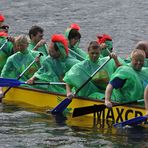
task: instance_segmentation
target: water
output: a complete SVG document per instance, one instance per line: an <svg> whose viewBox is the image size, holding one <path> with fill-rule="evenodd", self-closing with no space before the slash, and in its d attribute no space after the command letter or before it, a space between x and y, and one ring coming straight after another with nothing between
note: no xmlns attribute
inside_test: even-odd
<svg viewBox="0 0 148 148"><path fill-rule="evenodd" d="M85 117L81 117L76 119L68 119L60 117L56 117L49 114L42 113L38 113L34 110L30 108L21 108L17 106L5 104L1 105L0 120L0 148L13 148L20 147L18 148L31 147L35 148L52 147L66 148L83 147L88 147L86 148L93 147L102 147L100 148L112 147L116 148L121 147L132 147L136 148L143 147L148 147L147 139L148 135L148 130L144 128L140 127L135 128L129 127L122 129L114 129L116 128L106 126L99 128L99 124L93 125L92 123L93 121Z"/></svg>
<svg viewBox="0 0 148 148"><path fill-rule="evenodd" d="M82 37L80 46L84 49L87 50L88 43L92 40L96 40L96 34L101 33L106 33L111 35L113 39L114 43L114 49L118 52L120 56L125 56L134 48L137 41L142 40L147 40L148 29L147 25L148 9L147 11L148 1L144 0L123 0L125 1L117 0L73 0L53 0L55 1L47 0L12 0L0 0L0 10L4 13L6 17L6 21L10 26L10 35L16 35L22 33L28 34L28 30L29 30L31 26L36 24L42 26L45 30L45 37L48 41L53 33L64 33L65 29L72 23L78 23L81 27L81 31Z"/></svg>
<svg viewBox="0 0 148 148"><path fill-rule="evenodd" d="M144 0L101 0L48 0L0 0L0 11L3 12L6 17L6 21L10 26L10 34L15 36L22 33L27 34L32 25L39 25L43 27L45 31L45 38L48 42L53 33L63 33L68 26L72 23L78 23L81 27L81 31L82 37L80 46L85 50L87 50L88 43L92 40L96 40L96 34L101 33L106 33L111 35L113 39L115 51L121 56L126 56L134 47L138 40L147 40L148 29L147 25L148 9L148 1ZM103 148L111 147L115 148L122 147L136 148L143 147L148 147L148 130L140 127L134 128L117 129L108 127L102 128L97 126L93 126L91 122L94 122L90 119L79 118L72 122L72 119L68 120L56 118L50 115L43 113L39 113L32 109L20 108L17 106L12 106L4 104L0 104L0 148L10 148L17 147L21 148L28 147L40 148L45 147L73 148L89 147L105 147Z"/></svg>

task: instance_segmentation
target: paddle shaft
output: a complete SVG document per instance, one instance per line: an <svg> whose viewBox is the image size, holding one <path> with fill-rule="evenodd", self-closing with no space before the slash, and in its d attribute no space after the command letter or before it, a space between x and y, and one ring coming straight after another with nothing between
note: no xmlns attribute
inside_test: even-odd
<svg viewBox="0 0 148 148"><path fill-rule="evenodd" d="M29 70L30 68L36 61L36 59L31 62L33 63L29 63L31 64L19 75L17 79L19 80L24 74L27 70L28 72L28 68ZM38 58L44 55L41 53L40 52Z"/></svg>
<svg viewBox="0 0 148 148"><path fill-rule="evenodd" d="M33 85L38 85L36 84L43 85L65 85L67 83L61 82L34 82Z"/></svg>
<svg viewBox="0 0 148 148"><path fill-rule="evenodd" d="M34 59L26 69L18 76L17 80L19 80L24 74L36 61L36 59ZM0 98L0 102L1 100L5 95L12 87L8 87L10 88L7 88L3 94L4 95ZM38 57L40 57L44 54L41 53L40 52Z"/></svg>
<svg viewBox="0 0 148 148"><path fill-rule="evenodd" d="M77 56L83 60L85 60L85 58L84 58L80 55L74 51L69 48L69 51Z"/></svg>
<svg viewBox="0 0 148 148"><path fill-rule="evenodd" d="M0 48L0 50L5 46L8 41L9 40L5 40L5 41Z"/></svg>
<svg viewBox="0 0 148 148"><path fill-rule="evenodd" d="M69 97L65 99L53 109L51 111L52 114L58 114L62 113L71 102L72 100L72 96L71 98ZM81 87L80 86L74 94L75 95L87 84L98 71L101 70L106 63L109 62L110 58L111 59L111 57L103 63L89 78L88 80L83 83Z"/></svg>
<svg viewBox="0 0 148 148"><path fill-rule="evenodd" d="M104 66L105 65L111 60L111 57L103 63L94 73L90 76L88 80L83 83L81 87L80 87L76 90L75 95L89 82L97 72L101 70Z"/></svg>
<svg viewBox="0 0 148 148"><path fill-rule="evenodd" d="M20 82L19 86L20 85L22 84L33 85L65 85L67 83L61 82L34 82L33 84L29 84L26 82Z"/></svg>
<svg viewBox="0 0 148 148"><path fill-rule="evenodd" d="M129 104L139 103L144 101L144 99L139 99L141 100L135 100L130 102L120 103L115 103L114 102L113 107L125 105L131 105Z"/></svg>

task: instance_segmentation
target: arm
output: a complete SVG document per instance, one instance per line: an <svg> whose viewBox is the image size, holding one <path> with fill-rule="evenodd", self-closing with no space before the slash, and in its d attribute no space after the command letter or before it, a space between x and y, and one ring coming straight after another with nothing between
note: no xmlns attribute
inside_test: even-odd
<svg viewBox="0 0 148 148"><path fill-rule="evenodd" d="M73 94L71 90L71 86L70 85L66 83L66 87L67 97L69 97L73 96Z"/></svg>
<svg viewBox="0 0 148 148"><path fill-rule="evenodd" d="M33 49L34 50L38 50L38 47L39 49L42 45L46 44L46 41L42 39L42 40L39 41Z"/></svg>
<svg viewBox="0 0 148 148"><path fill-rule="evenodd" d="M148 84L146 88L145 87L144 95L144 99L146 112L146 115L148 115Z"/></svg>
<svg viewBox="0 0 148 148"><path fill-rule="evenodd" d="M18 77L19 73L19 70L15 68L17 67L14 66L12 59L11 61L11 58L8 58L6 63L3 68L1 72L1 77L8 78L14 78Z"/></svg>
<svg viewBox="0 0 148 148"><path fill-rule="evenodd" d="M106 88L105 95L105 105L108 107L112 107L112 103L110 102L111 94L112 96L113 86L110 84L108 84Z"/></svg>
<svg viewBox="0 0 148 148"><path fill-rule="evenodd" d="M37 78L33 76L34 77L31 77L28 81L27 79L27 84L33 84L34 82Z"/></svg>
<svg viewBox="0 0 148 148"><path fill-rule="evenodd" d="M105 105L108 107L112 107L112 103L110 101L111 96L113 91L113 89L118 89L123 87L126 81L126 79L121 79L117 77L115 78L111 81L110 82L107 86L106 88L105 95Z"/></svg>
<svg viewBox="0 0 148 148"><path fill-rule="evenodd" d="M117 68L123 65L119 62L117 55L114 53L110 53L110 58L111 56L114 60L115 64Z"/></svg>

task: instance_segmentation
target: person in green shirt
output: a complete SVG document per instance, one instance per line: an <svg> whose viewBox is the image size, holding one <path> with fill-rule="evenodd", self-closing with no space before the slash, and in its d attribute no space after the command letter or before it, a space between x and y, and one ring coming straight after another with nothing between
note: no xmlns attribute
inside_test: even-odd
<svg viewBox="0 0 148 148"><path fill-rule="evenodd" d="M44 58L46 58L47 55L48 57L48 49L45 39L43 39L44 33L43 35L44 31L43 28L39 26L32 26L30 30L29 29L29 34L30 40L29 45L28 47L29 51L38 51L42 53L43 53Z"/></svg>
<svg viewBox="0 0 148 148"><path fill-rule="evenodd" d="M28 40L27 36L24 35L20 35L15 38L15 49L16 53L15 53L9 57L8 58L6 63L3 68L1 73L1 77L8 78L18 78L21 73L26 69L35 58L36 57L40 54L37 53L29 52L27 48L28 46ZM34 73L38 70L40 66L39 60L37 57L37 62L32 65L26 73L22 76L20 80L22 81L26 81L33 76Z"/></svg>
<svg viewBox="0 0 148 148"><path fill-rule="evenodd" d="M108 56L112 51L113 53L113 42L111 36L107 35L108 34L104 34L102 35L97 35L98 40L96 41L100 44L102 51L101 49L101 53L100 57L104 57Z"/></svg>
<svg viewBox="0 0 148 148"><path fill-rule="evenodd" d="M148 67L148 41L147 41L141 40L143 41L140 41L136 44L135 49L143 50L145 52L146 56L144 60L144 67ZM130 63L131 62L131 58L129 55L125 60L126 63Z"/></svg>
<svg viewBox="0 0 148 148"><path fill-rule="evenodd" d="M15 52L13 48L14 45L13 44L14 40L13 42L14 39L8 35L8 31L9 27L8 25L2 25L0 28L0 74L6 62L8 57L10 56Z"/></svg>
<svg viewBox="0 0 148 148"><path fill-rule="evenodd" d="M5 18L1 13L0 15L0 75L1 73L1 72L5 64L8 57L14 53L13 48L13 44L12 42L13 38L9 36L8 37L8 32L9 26L4 24ZM0 86L0 94L2 94L2 89Z"/></svg>
<svg viewBox="0 0 148 148"><path fill-rule="evenodd" d="M101 35L97 35L97 39L98 37L97 41L99 44L101 48L101 51L100 58L102 58L106 57L110 55L110 53L114 52L113 45L113 41L111 36L107 34L103 34ZM118 57L118 61L119 60L121 64L122 62L122 65L125 65L126 63L123 58L122 59L119 55Z"/></svg>
<svg viewBox="0 0 148 148"><path fill-rule="evenodd" d="M140 41L137 43L135 48L138 49L143 50L145 52L146 56L144 62L144 67L148 67L148 41Z"/></svg>
<svg viewBox="0 0 148 148"><path fill-rule="evenodd" d="M80 38L81 40L81 35L79 31L80 31L80 26L77 24L71 24L69 28L66 29L65 34L66 39L67 37L68 42L69 52L69 56L71 56L77 59L82 61L83 60L87 57L87 54L83 49L79 48Z"/></svg>
<svg viewBox="0 0 148 148"><path fill-rule="evenodd" d="M42 64L41 68L27 81L30 85L31 84L36 80L44 81L49 82L59 82L63 81L63 78L66 72L75 64L79 62L80 61L74 58L70 57L69 57L68 53L69 55L68 43L64 35L60 34L54 34L53 36L52 34L51 40L48 47L49 47L49 57L48 55ZM65 86L59 85L49 85L45 86L38 86L39 89L42 89L50 91L64 94L66 93L65 88Z"/></svg>
<svg viewBox="0 0 148 148"><path fill-rule="evenodd" d="M109 57L101 58L100 57L101 52L101 48L97 41L91 41L88 47L88 56L85 60L80 62L72 67L65 75L64 79L63 79L66 83L67 96L71 96L85 81L89 79L92 74L106 61L110 58ZM111 75L114 71L114 69L121 65L117 57L114 53L111 53L110 56L114 59L112 59L99 71L97 73L92 79L90 82L89 82L79 91L78 96L83 96L91 98L102 99L104 98L104 95L105 89L109 81Z"/></svg>
<svg viewBox="0 0 148 148"><path fill-rule="evenodd" d="M147 85L144 91L144 99L146 112L146 116L148 116L148 85Z"/></svg>
<svg viewBox="0 0 148 148"><path fill-rule="evenodd" d="M127 102L143 99L143 93L147 83L148 83L148 69L144 67L143 68L144 63L145 55L146 57L144 50L134 49L131 54L131 63L128 65L122 66L120 67L112 74L111 79L109 83L106 88L105 95L105 102L106 106L111 107L112 107L112 104L110 100L117 102Z"/></svg>

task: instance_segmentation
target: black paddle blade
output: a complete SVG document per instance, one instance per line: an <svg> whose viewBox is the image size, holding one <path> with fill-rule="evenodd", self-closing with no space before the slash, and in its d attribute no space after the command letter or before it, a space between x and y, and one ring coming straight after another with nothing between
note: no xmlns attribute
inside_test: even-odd
<svg viewBox="0 0 148 148"><path fill-rule="evenodd" d="M88 114L98 112L103 110L107 107L103 104L99 105L89 106L77 108L74 109L72 117L76 117Z"/></svg>

